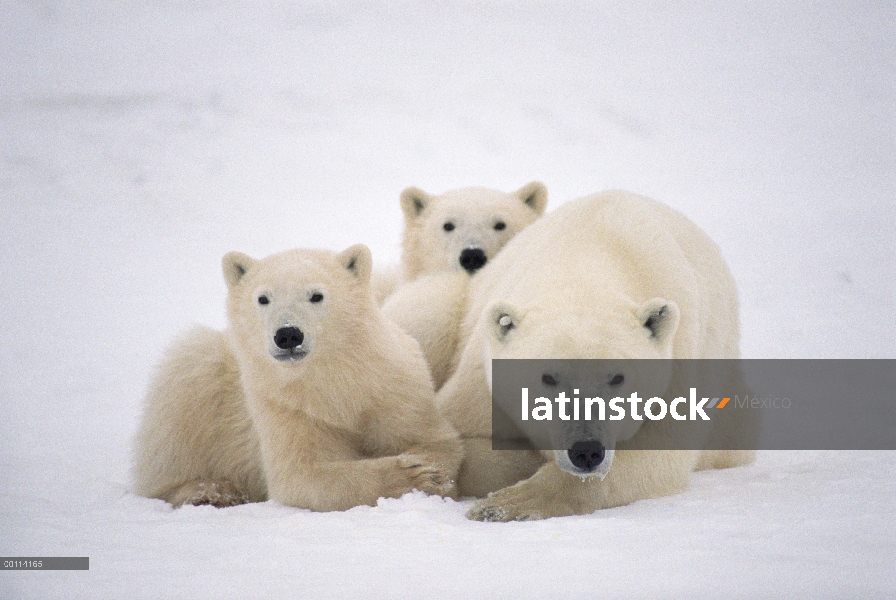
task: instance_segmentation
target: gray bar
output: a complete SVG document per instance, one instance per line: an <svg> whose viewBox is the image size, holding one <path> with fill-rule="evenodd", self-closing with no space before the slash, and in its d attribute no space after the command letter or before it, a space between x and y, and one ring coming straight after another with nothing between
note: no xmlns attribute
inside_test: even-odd
<svg viewBox="0 0 896 600"><path fill-rule="evenodd" d="M492 447L496 450L538 449L543 450L568 450L570 440L591 440L615 434L613 419L628 428L630 437L613 441L616 450L896 450L896 359L746 359L596 360L506 359L492 361ZM586 400L599 399L608 408L603 419L586 409ZM611 415L611 399L627 409L623 416ZM651 412L664 418L646 415L647 400L657 398ZM680 400L678 414L687 418L672 415L672 402ZM633 412L644 408L643 416ZM661 402L669 411L660 410ZM696 411L702 401L702 413Z"/></svg>
<svg viewBox="0 0 896 600"><path fill-rule="evenodd" d="M0 570L89 570L89 557L0 557Z"/></svg>

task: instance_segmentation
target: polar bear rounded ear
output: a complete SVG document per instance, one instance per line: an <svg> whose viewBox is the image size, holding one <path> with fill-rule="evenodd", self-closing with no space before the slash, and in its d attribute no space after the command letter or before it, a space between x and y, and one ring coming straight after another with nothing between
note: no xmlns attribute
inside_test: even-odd
<svg viewBox="0 0 896 600"><path fill-rule="evenodd" d="M519 322L519 319L515 310L511 307L503 303L499 303L490 307L487 311L488 325L494 336L500 341L505 340L512 330L516 328Z"/></svg>
<svg viewBox="0 0 896 600"><path fill-rule="evenodd" d="M417 219L427 207L431 201L431 196L421 189L414 187L408 187L401 193L400 200L401 206L405 217L405 221L409 224L417 220Z"/></svg>
<svg viewBox="0 0 896 600"><path fill-rule="evenodd" d="M343 266L354 276L361 282L368 282L372 271L372 258L371 253L368 247L362 244L356 244L338 254L338 259Z"/></svg>
<svg viewBox="0 0 896 600"><path fill-rule="evenodd" d="M680 319L680 313L677 304L673 301L660 298L654 298L641 305L638 310L638 317L643 326L648 330L651 339L659 343L664 343L670 341L677 330Z"/></svg>
<svg viewBox="0 0 896 600"><path fill-rule="evenodd" d="M521 200L539 216L543 214L546 208L548 196L546 186L542 183L537 181L533 181L520 188L516 193Z"/></svg>
<svg viewBox="0 0 896 600"><path fill-rule="evenodd" d="M241 252L233 251L226 254L222 259L222 269L228 288L230 289L236 286L242 278L258 261Z"/></svg>

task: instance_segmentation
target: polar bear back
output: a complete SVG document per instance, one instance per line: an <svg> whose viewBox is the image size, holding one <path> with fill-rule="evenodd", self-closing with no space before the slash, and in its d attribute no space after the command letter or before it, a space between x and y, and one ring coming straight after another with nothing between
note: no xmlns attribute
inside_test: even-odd
<svg viewBox="0 0 896 600"><path fill-rule="evenodd" d="M521 308L562 307L565 314L587 314L595 306L607 306L607 297L632 299L632 307L655 296L674 300L681 308L681 319L672 354L677 358L737 358L739 345L738 306L734 282L717 245L691 221L670 207L630 192L607 191L566 203L517 235L474 280L469 309L462 330L462 339L467 339L490 302L500 299Z"/></svg>

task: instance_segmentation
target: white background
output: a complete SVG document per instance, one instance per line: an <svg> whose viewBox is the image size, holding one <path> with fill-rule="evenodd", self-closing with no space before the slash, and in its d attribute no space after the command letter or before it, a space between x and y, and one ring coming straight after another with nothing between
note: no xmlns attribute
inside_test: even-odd
<svg viewBox="0 0 896 600"><path fill-rule="evenodd" d="M397 195L410 184L435 193L474 184L510 191L538 178L550 189L549 210L570 199L615 186L651 196L683 211L719 242L741 288L743 355L750 358L896 358L896 9L892 3L494 3L130 2L0 2L0 528L0 554L7 556L90 556L89 572L0 572L0 596L7 598L296 598L891 597L896 594L896 456L883 452L764 452L753 467L696 474L688 493L588 515L531 523L479 524L463 517L470 504L414 495L340 513L317 514L268 503L225 509L170 506L129 494L130 445L152 367L175 335L196 322L223 328L225 293L219 258L230 249L261 256L295 246L339 249L364 241L381 265L397 263L402 222Z"/></svg>

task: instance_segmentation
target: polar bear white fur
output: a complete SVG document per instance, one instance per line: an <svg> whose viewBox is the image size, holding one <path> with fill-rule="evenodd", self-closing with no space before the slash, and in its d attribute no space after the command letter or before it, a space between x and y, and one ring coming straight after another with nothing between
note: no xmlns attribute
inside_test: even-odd
<svg viewBox="0 0 896 600"><path fill-rule="evenodd" d="M487 264L510 239L542 215L547 204L547 190L541 182L532 182L511 193L478 187L453 190L440 195L432 195L412 186L401 193L401 205L405 220L401 274L401 280L396 291L383 304L384 313L420 343L431 370L435 388L439 389L453 369L457 342L456 333L463 316L470 277Z"/></svg>
<svg viewBox="0 0 896 600"><path fill-rule="evenodd" d="M737 358L739 342L738 307L735 284L717 246L696 226L679 213L660 203L625 192L606 192L564 204L515 237L472 282L468 307L461 331L461 357L456 371L437 395L437 404L462 436L467 453L457 481L462 495L485 496L467 514L472 519L500 521L534 519L588 512L682 491L694 469L740 465L753 460L751 451L636 450L665 433L662 422L648 421L634 431L615 433L603 464L586 473L573 466L564 451L491 451L490 358ZM721 436L740 435L745 445L755 438L755 423L733 424L717 417L705 435L715 441ZM729 389L744 389L738 370L726 374Z"/></svg>
<svg viewBox="0 0 896 600"><path fill-rule="evenodd" d="M141 495L165 499L176 506L185 503L223 506L270 498L287 505L323 511L375 503L379 497L397 497L415 488L429 493L454 494L453 480L463 453L455 432L435 409L428 371L418 344L380 314L370 294L370 250L359 244L339 254L321 250L295 250L256 260L235 251L222 258L227 286L229 329L225 334L201 327L181 339L169 354L151 385L136 442L135 491Z"/></svg>
<svg viewBox="0 0 896 600"><path fill-rule="evenodd" d="M267 486L261 463L258 436L247 409L238 366L226 333L202 326L193 328L178 338L166 354L151 380L134 446L132 477L135 492L141 496L163 499L176 507L185 504L209 504L220 507L267 500Z"/></svg>

